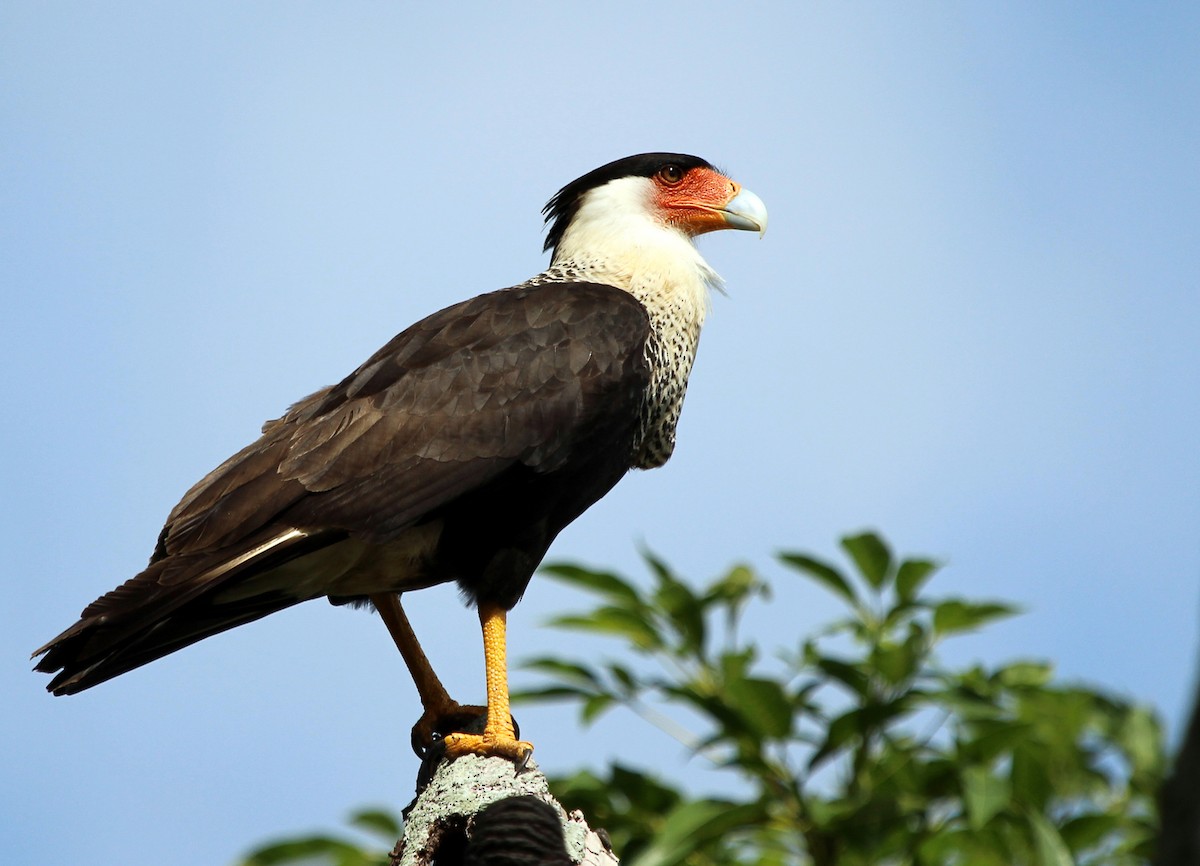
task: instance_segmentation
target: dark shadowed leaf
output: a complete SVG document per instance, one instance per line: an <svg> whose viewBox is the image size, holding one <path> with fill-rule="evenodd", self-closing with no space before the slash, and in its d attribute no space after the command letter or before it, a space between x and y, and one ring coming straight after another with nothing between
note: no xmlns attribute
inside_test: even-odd
<svg viewBox="0 0 1200 866"><path fill-rule="evenodd" d="M864 725L861 713L857 710L852 710L834 719L828 726L826 738L818 749L809 760L807 771L811 772L856 740L863 730Z"/></svg>
<svg viewBox="0 0 1200 866"><path fill-rule="evenodd" d="M1042 810L1053 793L1053 786L1049 776L1045 750L1030 742L1025 742L1015 747L1012 754L1010 776L1014 797L1028 808Z"/></svg>
<svg viewBox="0 0 1200 866"><path fill-rule="evenodd" d="M640 684L636 677L625 667L615 663L608 663L608 672L625 693L636 693L640 688Z"/></svg>
<svg viewBox="0 0 1200 866"><path fill-rule="evenodd" d="M844 685L856 694L861 696L866 695L869 688L869 676L859 667L850 663L830 657L818 657L815 662L818 668L828 676Z"/></svg>
<svg viewBox="0 0 1200 866"><path fill-rule="evenodd" d="M689 856L720 843L735 829L761 823L765 817L763 810L758 804L737 804L719 801L699 800L682 804L667 814L662 827L649 847L626 866L673 866L690 862Z"/></svg>
<svg viewBox="0 0 1200 866"><path fill-rule="evenodd" d="M844 537L841 541L842 547L851 557L863 577L869 585L876 589L881 588L886 580L891 569L891 553L885 542L875 533L868 532Z"/></svg>
<svg viewBox="0 0 1200 866"><path fill-rule="evenodd" d="M652 775L618 764L612 764L610 771L610 787L617 789L627 796L631 804L659 815L675 807L680 801L681 795Z"/></svg>
<svg viewBox="0 0 1200 866"><path fill-rule="evenodd" d="M760 736L779 738L787 737L792 729L792 704L780 683L775 680L747 678L730 680L725 686L727 695L740 714Z"/></svg>
<svg viewBox="0 0 1200 866"><path fill-rule="evenodd" d="M982 719L972 722L959 736L958 754L960 761L981 764L990 764L1009 752L1016 746L1028 740L1035 732L1035 726L1026 722L1014 721L1008 718Z"/></svg>
<svg viewBox="0 0 1200 866"><path fill-rule="evenodd" d="M1113 814L1090 814L1073 818L1060 828L1060 833L1065 843L1073 850L1085 850L1098 845L1111 833L1121 832L1123 820L1121 816Z"/></svg>

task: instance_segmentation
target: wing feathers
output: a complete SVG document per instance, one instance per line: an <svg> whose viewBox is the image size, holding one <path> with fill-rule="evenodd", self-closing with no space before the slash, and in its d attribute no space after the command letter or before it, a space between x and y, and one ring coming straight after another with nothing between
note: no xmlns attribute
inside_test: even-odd
<svg viewBox="0 0 1200 866"><path fill-rule="evenodd" d="M301 594L256 589L253 577L285 559L303 557L343 537L386 544L419 522L430 520L461 497L515 473L542 475L560 470L577 453L586 463L611 443L596 438L609 430L627 444L649 376L644 353L650 326L645 311L631 296L613 287L585 283L524 286L485 295L436 313L399 334L344 381L295 403L284 416L264 425L261 438L226 461L189 490L169 516L148 569L87 607L81 620L41 649L38 671L62 670L50 687L59 692L80 690L206 636L302 600ZM323 577L305 575L306 598ZM513 562L541 558L542 548ZM615 481L606 475L596 497ZM436 563L427 563L433 574L443 574ZM235 583L246 591L228 592Z"/></svg>

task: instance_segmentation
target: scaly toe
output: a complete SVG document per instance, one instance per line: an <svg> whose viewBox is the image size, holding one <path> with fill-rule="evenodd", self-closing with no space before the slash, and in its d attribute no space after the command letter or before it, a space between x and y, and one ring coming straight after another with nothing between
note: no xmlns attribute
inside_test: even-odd
<svg viewBox="0 0 1200 866"><path fill-rule="evenodd" d="M516 763L519 769L524 768L532 755L533 747L531 743L510 738L502 738L483 735L452 733L444 738L447 759L452 760L467 754L473 754L489 757L503 757Z"/></svg>
<svg viewBox="0 0 1200 866"><path fill-rule="evenodd" d="M473 730L477 732L483 731L486 718L486 707L467 705L460 705L455 702L444 707L426 712L412 729L411 742L414 753L420 758L424 757L434 740L441 739L455 732Z"/></svg>

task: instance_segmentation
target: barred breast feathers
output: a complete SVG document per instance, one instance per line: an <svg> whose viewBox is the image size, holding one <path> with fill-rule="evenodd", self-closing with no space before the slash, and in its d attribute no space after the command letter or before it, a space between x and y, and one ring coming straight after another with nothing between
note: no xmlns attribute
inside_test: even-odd
<svg viewBox="0 0 1200 866"><path fill-rule="evenodd" d="M618 250L605 250L596 233L590 232L585 250L572 247L570 232L560 245L550 268L527 282L533 285L550 282L592 282L610 285L630 293L646 308L652 330L646 346L646 359L653 375L640 416L631 462L632 467L647 469L663 465L673 453L677 425L700 334L708 309L711 291L722 291L722 280L702 257L690 239L680 234L663 232L657 225L647 230L646 243L629 245L628 224Z"/></svg>

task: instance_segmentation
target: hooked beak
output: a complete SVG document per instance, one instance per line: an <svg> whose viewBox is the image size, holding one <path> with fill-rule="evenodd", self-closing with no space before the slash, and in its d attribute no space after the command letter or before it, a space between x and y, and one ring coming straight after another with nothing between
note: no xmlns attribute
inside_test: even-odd
<svg viewBox="0 0 1200 866"><path fill-rule="evenodd" d="M761 199L751 191L738 187L736 194L725 205L719 212L724 221L724 227L729 229L755 231L762 237L767 229L768 217L765 205Z"/></svg>

